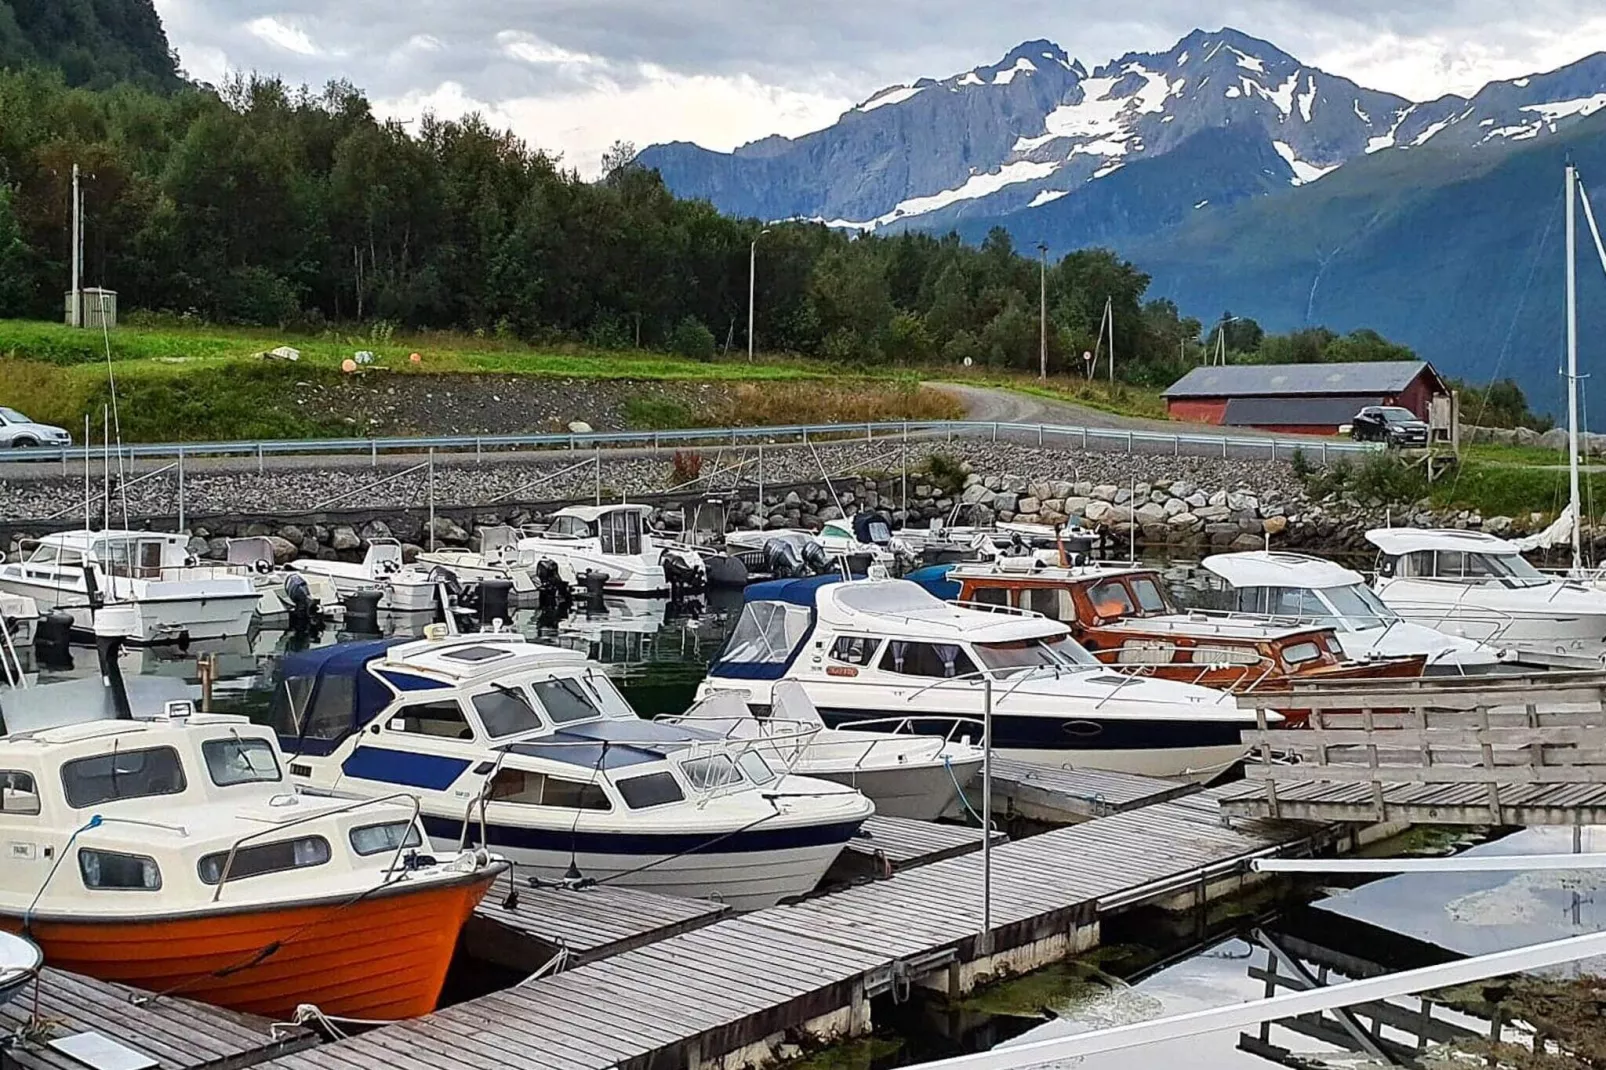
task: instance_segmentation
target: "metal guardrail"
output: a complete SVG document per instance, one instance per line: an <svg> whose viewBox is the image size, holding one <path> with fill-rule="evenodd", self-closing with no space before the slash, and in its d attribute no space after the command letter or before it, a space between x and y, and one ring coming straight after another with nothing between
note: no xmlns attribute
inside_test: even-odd
<svg viewBox="0 0 1606 1070"><path fill-rule="evenodd" d="M990 437L995 440L1006 434L1035 436L1039 445L1069 442L1085 447L1114 445L1132 453L1137 447L1220 451L1223 458L1234 450L1260 454L1271 460L1289 458L1297 450L1323 462L1331 456L1356 456L1381 450L1378 443L1160 432L1143 430L982 421L902 421L857 423L685 429L679 430L503 435L226 441L116 445L110 451L96 446L38 447L0 450L0 461L52 461L64 464L87 459L189 458L205 456L254 456L306 454L367 454L376 462L380 453L450 452L478 454L488 450L543 449L659 448L679 444L777 444L777 440L793 439L806 444L814 437L863 436L865 440L898 436Z"/></svg>

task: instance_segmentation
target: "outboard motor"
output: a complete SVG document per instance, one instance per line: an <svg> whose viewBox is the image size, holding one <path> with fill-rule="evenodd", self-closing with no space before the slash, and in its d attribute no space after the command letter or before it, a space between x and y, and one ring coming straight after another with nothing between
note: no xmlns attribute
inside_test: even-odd
<svg viewBox="0 0 1606 1070"><path fill-rule="evenodd" d="M782 537L772 537L764 543L762 552L765 567L774 578L796 578L806 574L803 555L793 540ZM818 546L810 540L810 545Z"/></svg>
<svg viewBox="0 0 1606 1070"><path fill-rule="evenodd" d="M283 597L288 606L289 630L298 633L312 630L322 625L321 608L311 594L310 588L305 578L298 573L292 572L287 575L282 586Z"/></svg>
<svg viewBox="0 0 1606 1070"><path fill-rule="evenodd" d="M573 590L570 584L563 579L558 564L550 558L543 558L536 564L535 573L539 614L544 619L555 620L567 615L573 604Z"/></svg>
<svg viewBox="0 0 1606 1070"><path fill-rule="evenodd" d="M487 629L496 620L509 625L513 619L510 607L513 585L511 581L499 578L488 578L478 583L478 621L481 629Z"/></svg>
<svg viewBox="0 0 1606 1070"><path fill-rule="evenodd" d="M597 570L589 570L578 577L585 591L586 605L587 612L606 612L606 606L604 594L608 577L607 573Z"/></svg>
<svg viewBox="0 0 1606 1070"><path fill-rule="evenodd" d="M707 586L706 572L698 555L666 548L660 555L660 563L670 587L671 599L676 601L703 593Z"/></svg>
<svg viewBox="0 0 1606 1070"><path fill-rule="evenodd" d="M854 514L853 527L855 537L859 542L885 548L892 544L892 536L889 522L882 514L865 510Z"/></svg>
<svg viewBox="0 0 1606 1070"><path fill-rule="evenodd" d="M830 560L823 546L817 540L809 539L805 543L802 549L802 557L803 563L812 574L823 575L833 570Z"/></svg>
<svg viewBox="0 0 1606 1070"><path fill-rule="evenodd" d="M73 668L73 660L71 650L71 633L74 619L68 612L58 609L42 617L36 626L35 639L36 658L41 666L53 670L69 670Z"/></svg>
<svg viewBox="0 0 1606 1070"><path fill-rule="evenodd" d="M379 604L382 599L382 592L376 589L365 589L354 592L343 599L346 612L345 617L345 631L350 634L371 635L379 635Z"/></svg>

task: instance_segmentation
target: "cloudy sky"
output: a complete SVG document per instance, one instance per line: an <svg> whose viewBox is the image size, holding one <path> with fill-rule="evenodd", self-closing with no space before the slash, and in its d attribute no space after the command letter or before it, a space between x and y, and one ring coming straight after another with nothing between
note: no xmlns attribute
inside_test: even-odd
<svg viewBox="0 0 1606 1070"><path fill-rule="evenodd" d="M449 117L476 109L590 176L609 143L689 140L722 150L774 132L794 135L827 125L842 111L883 87L924 76L941 77L994 61L1023 39L1052 38L1091 67L1126 52L1163 50L1196 26L1214 29L1226 24L1275 43L1308 64L1416 99L1474 90L1486 81L1548 70L1606 47L1606 12L1597 0L1228 0L1154 0L1118 6L1099 0L155 0L189 74L214 83L233 71L267 71L316 85L338 76L365 88L380 113L406 119L430 110Z"/></svg>

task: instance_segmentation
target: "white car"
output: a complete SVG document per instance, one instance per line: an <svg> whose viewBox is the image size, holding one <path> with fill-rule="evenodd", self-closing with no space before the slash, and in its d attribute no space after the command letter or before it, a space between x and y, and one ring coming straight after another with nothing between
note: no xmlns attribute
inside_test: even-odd
<svg viewBox="0 0 1606 1070"><path fill-rule="evenodd" d="M58 446L71 444L72 440L70 433L62 428L35 422L17 410L0 406L0 448L25 448L46 445Z"/></svg>

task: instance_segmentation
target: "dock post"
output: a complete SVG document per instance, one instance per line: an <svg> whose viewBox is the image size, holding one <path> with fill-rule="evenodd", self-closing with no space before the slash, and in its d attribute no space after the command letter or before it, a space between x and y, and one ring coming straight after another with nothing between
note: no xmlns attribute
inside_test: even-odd
<svg viewBox="0 0 1606 1070"><path fill-rule="evenodd" d="M981 849L982 861L982 923L978 951L981 955L991 952L991 840L992 784L991 768L992 748L993 686L992 677L988 674L984 678L982 819L983 833Z"/></svg>

